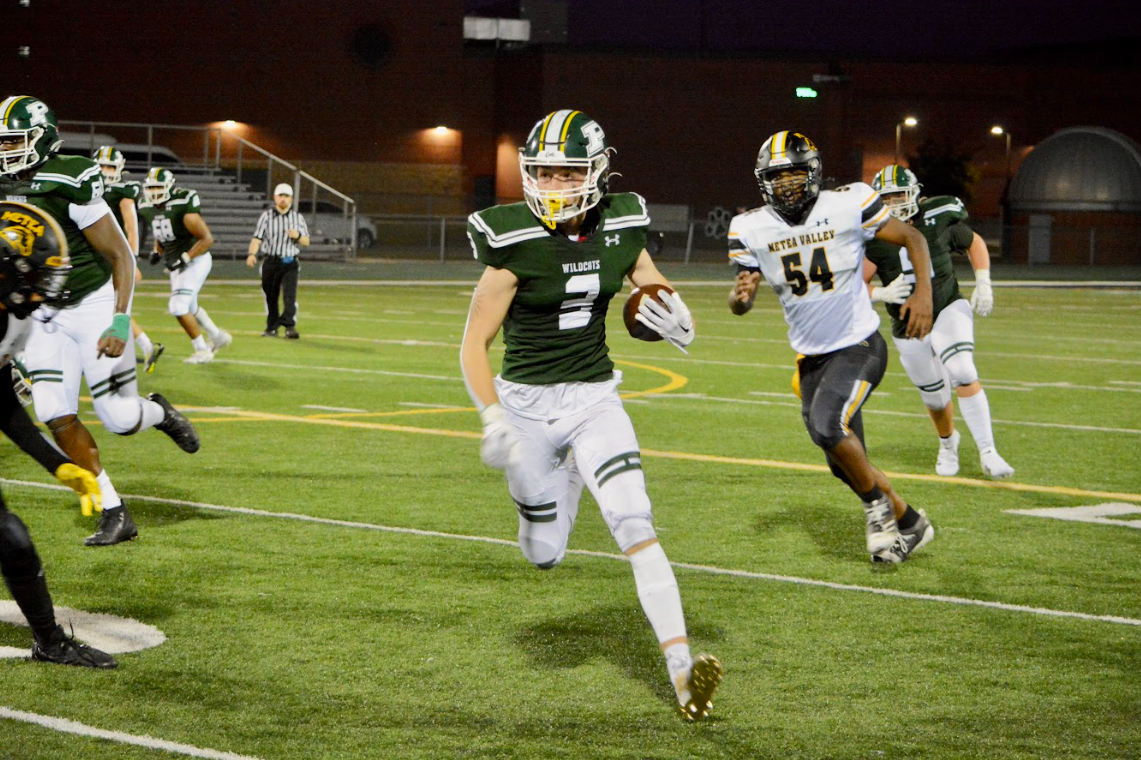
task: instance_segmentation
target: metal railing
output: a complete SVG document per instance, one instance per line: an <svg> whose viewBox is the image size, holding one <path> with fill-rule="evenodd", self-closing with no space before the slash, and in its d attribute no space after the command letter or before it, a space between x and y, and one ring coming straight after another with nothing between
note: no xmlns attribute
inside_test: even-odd
<svg viewBox="0 0 1141 760"><path fill-rule="evenodd" d="M275 184L284 181L293 187L295 201L300 205L303 189L308 192L311 208L315 211L322 192L338 201L350 232L347 242L351 255L356 256L358 220L357 203L353 198L323 182L294 164L221 127L143 123L63 120L60 125L73 131L77 128L89 136L88 154L100 146L109 136L98 131L109 129L138 136L143 142L135 143L113 137L114 144L123 149L132 168L140 166L167 165L172 158L190 168L208 172L233 172L237 183L242 184L243 171L249 179L251 174L265 172L265 196L271 200ZM177 132L174 142L180 146L186 143L184 133L200 132L202 136L202 163L184 157L155 139L156 132ZM259 157L252 160L245 154L250 150Z"/></svg>

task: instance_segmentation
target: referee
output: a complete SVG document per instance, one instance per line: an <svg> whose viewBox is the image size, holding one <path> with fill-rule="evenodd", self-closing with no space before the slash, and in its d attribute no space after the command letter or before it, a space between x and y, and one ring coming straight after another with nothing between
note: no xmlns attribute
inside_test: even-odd
<svg viewBox="0 0 1141 760"><path fill-rule="evenodd" d="M292 208L293 187L282 182L274 189L274 207L263 212L250 243L246 263L251 269L255 264L260 250L264 255L261 269L262 287L264 293L267 317L266 330L261 334L266 337L277 337L279 328L284 327L286 339L296 339L300 337L296 327L297 302L296 297L299 273L298 255L301 248L309 246L310 240L306 222L300 213ZM279 312L279 295L284 301Z"/></svg>

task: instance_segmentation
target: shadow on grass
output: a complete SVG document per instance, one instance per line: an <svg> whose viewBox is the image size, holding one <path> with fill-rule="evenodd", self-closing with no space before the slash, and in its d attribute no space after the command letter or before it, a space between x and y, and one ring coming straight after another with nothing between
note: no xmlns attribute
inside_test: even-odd
<svg viewBox="0 0 1141 760"><path fill-rule="evenodd" d="M773 514L760 515L754 524L754 531L762 538L778 538L773 534L788 528L795 529L815 544L825 556L841 561L850 561L857 557L866 562L866 557L863 553L863 520L857 503L847 509L843 494L838 492L837 503L794 506ZM853 495L848 501L859 502Z"/></svg>
<svg viewBox="0 0 1141 760"><path fill-rule="evenodd" d="M622 606L600 607L525 627L516 634L516 642L529 656L537 667L554 670L578 667L597 658L604 658L630 678L642 682L660 700L671 705L677 701L669 682L661 651L655 644L652 631L642 611L636 607ZM702 626L691 627L690 636L703 642L715 642L721 638L720 631Z"/></svg>

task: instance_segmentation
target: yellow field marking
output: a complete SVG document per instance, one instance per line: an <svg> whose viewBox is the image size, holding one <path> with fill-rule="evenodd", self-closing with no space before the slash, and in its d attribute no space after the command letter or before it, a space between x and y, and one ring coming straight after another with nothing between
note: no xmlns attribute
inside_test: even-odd
<svg viewBox="0 0 1141 760"><path fill-rule="evenodd" d="M621 360L614 360L616 364L634 367L664 375L671 380L663 386L642 391L634 391L620 394L623 399L635 398L651 394L659 394L677 390L688 384L688 378L672 371L660 367Z"/></svg>

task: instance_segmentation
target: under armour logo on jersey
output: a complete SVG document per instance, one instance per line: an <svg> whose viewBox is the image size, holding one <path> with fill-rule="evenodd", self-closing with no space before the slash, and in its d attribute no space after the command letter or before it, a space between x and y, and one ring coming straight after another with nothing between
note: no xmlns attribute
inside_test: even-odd
<svg viewBox="0 0 1141 760"><path fill-rule="evenodd" d="M924 220L925 227L926 226L935 226L937 223L935 219L931 219L929 218Z"/></svg>
<svg viewBox="0 0 1141 760"><path fill-rule="evenodd" d="M609 236L605 236L605 245L608 247L612 245L618 245L620 241L620 236L616 233L613 237Z"/></svg>
<svg viewBox="0 0 1141 760"><path fill-rule="evenodd" d="M827 218L816 221L813 226L827 226L829 222Z"/></svg>
<svg viewBox="0 0 1141 760"><path fill-rule="evenodd" d="M41 188L41 183L39 182L34 182L30 184L30 189L35 190L40 190Z"/></svg>

